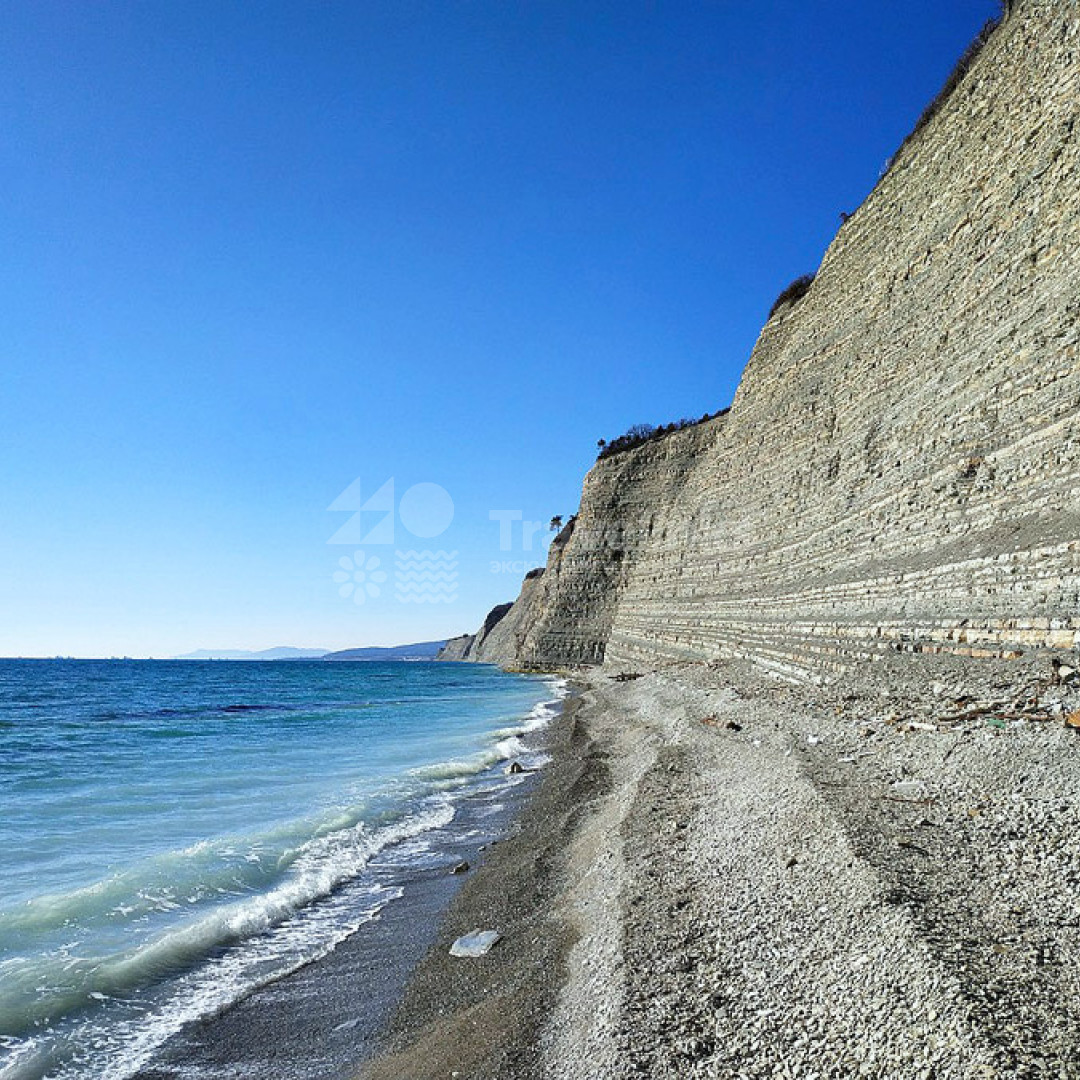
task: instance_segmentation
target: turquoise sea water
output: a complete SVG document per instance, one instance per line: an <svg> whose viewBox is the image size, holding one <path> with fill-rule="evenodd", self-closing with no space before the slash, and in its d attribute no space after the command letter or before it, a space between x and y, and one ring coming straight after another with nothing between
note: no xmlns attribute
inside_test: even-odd
<svg viewBox="0 0 1080 1080"><path fill-rule="evenodd" d="M371 872L378 855L392 847L421 860L440 832L452 828L457 804L465 794L517 782L501 765L526 752L519 736L544 724L557 708L562 685L552 678L512 676L490 667L423 663L0 661L0 1078L123 1078L185 1021L218 1010L247 991L321 956L401 893L390 876Z"/></svg>

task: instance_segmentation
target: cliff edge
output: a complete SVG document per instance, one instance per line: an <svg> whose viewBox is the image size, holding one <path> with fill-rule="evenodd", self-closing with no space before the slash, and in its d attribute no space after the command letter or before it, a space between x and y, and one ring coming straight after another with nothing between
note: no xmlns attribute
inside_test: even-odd
<svg viewBox="0 0 1080 1080"><path fill-rule="evenodd" d="M507 627L490 659L530 668L605 663L643 667L669 662L743 658L788 677L819 676L899 650L1007 658L1029 650L1080 647L1080 225L1080 24L1071 1L1029 0L1017 3L936 113L902 148L864 205L840 228L806 294L775 309L758 338L729 413L600 460L585 478L581 507L572 528L551 546L546 574L530 582L499 624Z"/></svg>

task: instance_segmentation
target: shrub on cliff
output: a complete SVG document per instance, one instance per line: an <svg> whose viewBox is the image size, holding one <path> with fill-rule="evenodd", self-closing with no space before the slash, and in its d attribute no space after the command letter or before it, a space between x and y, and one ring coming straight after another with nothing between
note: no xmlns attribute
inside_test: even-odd
<svg viewBox="0 0 1080 1080"><path fill-rule="evenodd" d="M788 303L792 304L796 303L806 295L815 279L815 274L811 273L802 275L793 281L778 295L771 308L768 317L772 318L781 306Z"/></svg>
<svg viewBox="0 0 1080 1080"><path fill-rule="evenodd" d="M598 440L598 460L629 450L677 431L698 425L726 414L730 410L726 407L712 414L706 413L699 419L683 418L666 425L656 426L649 424L640 424L632 426L625 434L611 441Z"/></svg>
<svg viewBox="0 0 1080 1080"><path fill-rule="evenodd" d="M922 112L911 131L905 138L883 169L883 175L887 172L906 145L937 115L974 64L993 34L1002 23L1006 15L1012 6L1012 0L1003 0L1001 14L987 21L959 59L942 88Z"/></svg>
<svg viewBox="0 0 1080 1080"><path fill-rule="evenodd" d="M552 542L552 547L557 549L564 546L569 540L574 530L577 519L577 514L572 514L563 526ZM542 574L543 568L539 568Z"/></svg>
<svg viewBox="0 0 1080 1080"><path fill-rule="evenodd" d="M506 615L512 607L512 603L508 602L496 606L490 610L485 619L481 632L481 636L487 636L494 628Z"/></svg>
<svg viewBox="0 0 1080 1080"><path fill-rule="evenodd" d="M655 436L658 429L650 424L638 424L632 426L627 432L615 439L608 441L602 440L598 441L598 460L643 444Z"/></svg>

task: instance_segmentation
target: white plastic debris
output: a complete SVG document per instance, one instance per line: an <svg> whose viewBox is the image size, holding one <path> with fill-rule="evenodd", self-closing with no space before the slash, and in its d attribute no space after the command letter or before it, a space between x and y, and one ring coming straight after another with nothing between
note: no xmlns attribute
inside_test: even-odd
<svg viewBox="0 0 1080 1080"><path fill-rule="evenodd" d="M476 930L455 940L449 951L452 957L475 958L485 956L501 938L501 934L494 930Z"/></svg>

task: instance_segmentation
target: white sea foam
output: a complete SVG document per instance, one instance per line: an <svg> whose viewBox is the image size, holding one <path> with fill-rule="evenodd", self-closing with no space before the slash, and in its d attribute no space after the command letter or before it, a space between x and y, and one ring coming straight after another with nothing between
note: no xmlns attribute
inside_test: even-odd
<svg viewBox="0 0 1080 1080"><path fill-rule="evenodd" d="M462 782L487 770L504 761L521 758L528 768L536 768L548 760L544 754L532 751L522 737L541 731L560 711L566 692L566 680L553 678L546 681L558 696L551 700L540 702L514 724L497 729L492 733L493 743L489 748L463 758L458 758L418 767L409 771L410 776L426 781Z"/></svg>
<svg viewBox="0 0 1080 1080"><path fill-rule="evenodd" d="M30 1037L0 1041L0 1080L122 1080L147 1062L162 1042L188 1022L223 1009L255 987L279 978L328 953L402 891L363 872L377 855L393 844L396 863L431 858L434 849L424 836L452 823L458 792L504 788L527 779L496 768L501 762L520 760L530 769L547 760L530 738L556 715L567 689L563 679L543 680L553 696L507 726L477 738L488 742L475 752L407 771L390 790L381 817L363 797L355 806L281 824L256 835L236 835L201 841L156 856L85 887L32 899L0 913L0 939L27 943L25 951L16 946L0 964L0 1031L35 1031ZM137 926L142 939L135 947L123 948L126 928ZM99 936L76 937L89 927Z"/></svg>
<svg viewBox="0 0 1080 1080"><path fill-rule="evenodd" d="M95 1030L92 1021L49 1031L20 1045L0 1070L0 1080L30 1080L47 1074L65 1080L119 1080L137 1070L163 1041L191 1020L215 1013L255 987L283 977L329 952L401 893L400 888L371 885L356 893L334 894L341 885L356 879L372 857L387 847L450 824L456 813L451 799L435 795L397 823L371 831L362 826L311 841L294 864L287 879L268 893L231 903L130 952L94 962L69 960L62 977L72 992L51 1005L61 1013L75 1012L80 1000L109 1001L171 970L176 971L223 945L243 943L209 959L189 974L175 978L167 1000L133 1019L113 1020L106 1031ZM23 973L39 986L51 975L39 965ZM18 989L5 979L7 994Z"/></svg>
<svg viewBox="0 0 1080 1080"><path fill-rule="evenodd" d="M372 856L390 844L450 823L456 811L448 798L441 795L428 800L427 805L395 824L372 830L361 822L345 830L314 838L301 847L283 880L269 891L224 904L133 949L111 955L73 958L61 951L50 955L9 958L5 963L3 986L0 990L0 1029L17 1030L72 1010L95 993L112 994L140 987L150 980L187 966L215 949L267 931L361 873ZM177 910L181 905L151 895L148 901ZM41 996L41 986L64 987L50 996Z"/></svg>

